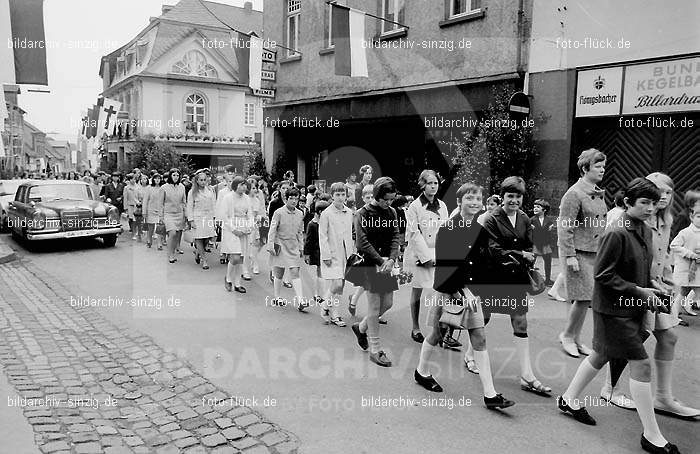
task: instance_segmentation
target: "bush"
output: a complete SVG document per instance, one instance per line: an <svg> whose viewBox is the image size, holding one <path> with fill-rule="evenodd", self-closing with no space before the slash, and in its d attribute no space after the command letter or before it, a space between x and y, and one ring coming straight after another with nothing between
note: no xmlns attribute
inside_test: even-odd
<svg viewBox="0 0 700 454"><path fill-rule="evenodd" d="M192 172L192 166L188 158L184 156L178 151L168 142L156 142L154 136L150 135L137 138L132 145L131 160L131 169L122 169L123 171L128 172L137 167L145 171L155 170L162 171L166 171L172 168L179 168L183 174L188 174Z"/></svg>
<svg viewBox="0 0 700 454"><path fill-rule="evenodd" d="M267 181L269 177L266 167L263 154L260 146L256 144L249 146L244 163L244 174L249 176L254 175L262 177Z"/></svg>
<svg viewBox="0 0 700 454"><path fill-rule="evenodd" d="M501 182L508 176L520 176L527 182L527 192L523 206L524 211L530 208L536 197L536 193L543 180L542 174L535 172L535 164L538 154L533 138L535 127L519 124L515 127L504 126L513 124L509 122L508 104L513 91L506 85L493 88L493 101L483 114L478 125L471 134L464 132L462 141L456 143L457 155L452 164L459 166L455 179L456 188L468 181L473 181L483 186L488 194L498 194Z"/></svg>

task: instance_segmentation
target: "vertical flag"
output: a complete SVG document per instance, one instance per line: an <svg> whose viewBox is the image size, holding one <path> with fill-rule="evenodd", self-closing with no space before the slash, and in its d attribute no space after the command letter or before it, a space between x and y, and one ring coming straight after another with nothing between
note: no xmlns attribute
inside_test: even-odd
<svg viewBox="0 0 700 454"><path fill-rule="evenodd" d="M107 98L103 98L103 104L99 111L97 127L97 138L101 138L104 133L111 135L117 120L117 115L122 104L118 101Z"/></svg>
<svg viewBox="0 0 700 454"><path fill-rule="evenodd" d="M335 49L335 74L354 77L368 77L366 50L364 46L365 28L365 16L364 12L336 4L332 4L332 30Z"/></svg>
<svg viewBox="0 0 700 454"><path fill-rule="evenodd" d="M0 132L4 131L4 120L10 116L6 107L6 103L4 95L4 89L2 83L0 83ZM5 157L6 155L4 149L4 144L0 133L0 157Z"/></svg>
<svg viewBox="0 0 700 454"><path fill-rule="evenodd" d="M240 82L247 85L252 89L261 89L262 62L263 40L253 34L249 35L244 35L239 33L238 42L238 51L237 55L239 64L239 74Z"/></svg>
<svg viewBox="0 0 700 454"><path fill-rule="evenodd" d="M46 54L46 47L43 12L43 0L0 0L0 38L2 42L0 46L0 60L2 64L0 70L0 83L9 83L43 85L48 85Z"/></svg>

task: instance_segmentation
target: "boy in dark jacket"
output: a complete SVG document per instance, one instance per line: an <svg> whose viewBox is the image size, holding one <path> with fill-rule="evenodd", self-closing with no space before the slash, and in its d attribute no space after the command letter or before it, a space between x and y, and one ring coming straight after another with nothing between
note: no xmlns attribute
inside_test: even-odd
<svg viewBox="0 0 700 454"><path fill-rule="evenodd" d="M677 447L666 440L661 433L655 417L650 382L651 364L643 344L648 335L643 325L646 310L668 312L668 308L660 298L666 289L651 279L650 275L653 252L651 231L645 222L653 213L660 194L655 184L645 178L636 178L630 182L625 192L626 211L613 228L605 233L601 241L594 268L594 288L592 302L594 318L593 354L582 361L573 379L565 393L557 399L558 408L584 424L595 425L595 421L580 404L580 394L608 361L616 359L628 359L630 367L630 390L644 429L641 439L641 446L645 451L653 453L679 453Z"/></svg>

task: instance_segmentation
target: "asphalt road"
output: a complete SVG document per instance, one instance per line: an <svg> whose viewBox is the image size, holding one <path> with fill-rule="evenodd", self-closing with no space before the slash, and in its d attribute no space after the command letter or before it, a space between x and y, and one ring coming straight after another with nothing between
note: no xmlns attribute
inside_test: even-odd
<svg viewBox="0 0 700 454"><path fill-rule="evenodd" d="M583 426L557 411L554 398L544 398L519 390L519 370L508 317L495 315L486 330L496 389L517 404L504 412L488 411L483 405L479 378L467 372L460 352L441 350L435 355L433 374L446 391L440 395L427 392L413 382L420 346L410 339L409 291L404 285L395 296L394 306L386 317L390 324L381 327L381 341L395 365L390 368L378 368L358 346L350 329L323 325L317 307L304 314L292 308L266 307L272 288L268 280L265 252L261 253L261 274L245 284L248 294L227 293L223 287L224 267L212 256L208 272L196 266L189 247L176 264L168 264L164 250L159 252L122 235L115 248L107 249L92 240L43 244L29 250L8 237L4 238L20 257L55 276L75 292L68 304L79 304L93 298L121 299L122 307L94 308L110 320L123 321L153 337L162 347L177 354L239 402L253 407L301 439L301 453L363 452L372 453L416 452L539 452L640 453L639 440L642 428L635 412L595 404L604 377L602 372L587 390L589 412L599 421L596 427ZM565 322L567 305L540 295L528 317L534 373L557 394L563 392L576 371L579 360L565 356L556 339ZM695 407L700 406L700 365L697 347L700 343L700 320L691 319L691 327L677 327L679 337L674 383L676 397ZM699 440L696 423L658 416L663 433L684 452L693 452ZM584 338L590 346L592 323L590 317L586 321ZM394 399L384 407L373 407L368 404L375 399ZM352 321L346 310L348 287L340 309L349 325ZM358 307L358 315L367 309L364 296ZM425 326L426 309L420 321ZM284 291L291 300L291 290ZM305 285L310 275L304 274Z"/></svg>

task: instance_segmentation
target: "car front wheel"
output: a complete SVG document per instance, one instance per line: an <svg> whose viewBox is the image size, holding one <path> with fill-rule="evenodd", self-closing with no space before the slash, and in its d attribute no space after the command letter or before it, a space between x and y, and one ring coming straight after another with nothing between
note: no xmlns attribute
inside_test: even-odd
<svg viewBox="0 0 700 454"><path fill-rule="evenodd" d="M114 247L116 243L118 235L114 234L110 234L112 235L107 235L102 237L103 241L105 247Z"/></svg>

